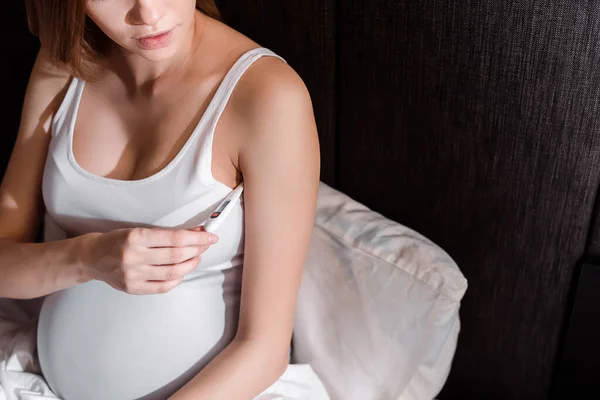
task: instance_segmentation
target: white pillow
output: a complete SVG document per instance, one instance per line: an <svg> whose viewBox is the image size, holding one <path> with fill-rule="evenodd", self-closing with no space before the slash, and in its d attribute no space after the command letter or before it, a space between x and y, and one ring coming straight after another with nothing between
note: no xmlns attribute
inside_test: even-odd
<svg viewBox="0 0 600 400"><path fill-rule="evenodd" d="M429 240L412 230L386 218L321 182L319 192L318 209L307 262L298 300L293 342L293 362L310 364L324 383L333 400L431 400L439 393L447 378L455 351L460 326L459 305L467 287L466 280L450 256Z"/></svg>

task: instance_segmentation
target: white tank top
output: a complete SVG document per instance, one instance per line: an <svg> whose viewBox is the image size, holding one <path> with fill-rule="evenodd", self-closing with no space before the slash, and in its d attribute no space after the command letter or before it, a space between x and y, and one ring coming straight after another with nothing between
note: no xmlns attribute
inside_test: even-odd
<svg viewBox="0 0 600 400"><path fill-rule="evenodd" d="M38 351L42 371L51 388L62 400L160 400L165 399L194 376L233 339L237 326L244 245L243 196L217 232L220 241L204 252L197 268L185 277L182 283L168 293L156 295L129 295L99 281L92 281L45 296L38 328ZM250 65L262 56L279 56L265 48L255 48L243 54L226 74L204 114L182 149L168 165L154 175L138 180L119 180L95 175L81 168L73 156L73 130L85 82L74 78L52 122L52 134L43 179L43 198L46 207L44 241L52 241L93 232L104 232L127 227L192 228L201 224L232 189L213 178L211 171L212 144L215 127L239 79Z"/></svg>

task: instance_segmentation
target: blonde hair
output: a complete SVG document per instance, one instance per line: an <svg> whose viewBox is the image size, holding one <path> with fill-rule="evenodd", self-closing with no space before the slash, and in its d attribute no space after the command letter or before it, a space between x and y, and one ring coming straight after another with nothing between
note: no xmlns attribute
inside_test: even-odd
<svg viewBox="0 0 600 400"><path fill-rule="evenodd" d="M85 12L85 0L25 0L28 25L31 33L39 37L41 43L49 52L54 62L58 64L64 64L70 69L73 75L85 80L93 80L95 60L107 54L110 39L88 18ZM220 21L221 15L213 0L196 0L196 7L205 14Z"/></svg>

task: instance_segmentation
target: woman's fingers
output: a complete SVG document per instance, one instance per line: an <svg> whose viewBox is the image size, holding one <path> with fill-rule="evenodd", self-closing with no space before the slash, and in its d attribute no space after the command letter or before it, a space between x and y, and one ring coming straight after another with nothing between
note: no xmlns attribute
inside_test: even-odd
<svg viewBox="0 0 600 400"><path fill-rule="evenodd" d="M218 237L211 233L196 230L176 229L146 228L137 228L130 230L128 239L131 243L136 245L150 248L159 247L174 247L197 246L210 245L218 242Z"/></svg>
<svg viewBox="0 0 600 400"><path fill-rule="evenodd" d="M208 249L211 246L205 245L198 246L174 247L150 248L144 252L144 264L152 265L156 266L161 265L173 265L182 263L194 257L198 256Z"/></svg>
<svg viewBox="0 0 600 400"><path fill-rule="evenodd" d="M169 281L182 278L187 274L193 271L197 267L202 257L198 255L186 261L171 265L151 265L143 266L141 270L144 280L149 281Z"/></svg>

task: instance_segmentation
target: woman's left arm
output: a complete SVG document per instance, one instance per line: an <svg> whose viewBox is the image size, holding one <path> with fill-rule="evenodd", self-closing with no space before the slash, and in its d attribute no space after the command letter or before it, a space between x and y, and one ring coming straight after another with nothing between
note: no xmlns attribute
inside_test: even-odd
<svg viewBox="0 0 600 400"><path fill-rule="evenodd" d="M275 382L286 369L299 287L313 227L320 174L319 143L310 96L301 80L291 68L278 60L265 67L268 78L258 85L249 98L253 99L242 113L246 122L245 137L240 141L239 164L244 178L245 246L239 325L235 339L196 376L169 399L172 400L195 400L199 399L222 400L251 400Z"/></svg>

